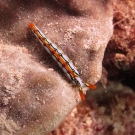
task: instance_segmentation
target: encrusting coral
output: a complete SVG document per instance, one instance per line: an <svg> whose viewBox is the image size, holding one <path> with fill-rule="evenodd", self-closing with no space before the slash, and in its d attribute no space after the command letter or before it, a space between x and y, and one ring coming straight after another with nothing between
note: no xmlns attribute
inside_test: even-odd
<svg viewBox="0 0 135 135"><path fill-rule="evenodd" d="M114 14L114 33L107 47L104 58L103 63L104 68L102 77L100 81L105 88L98 86L98 91L89 91L87 95L89 100L80 104L70 113L62 125L57 128L51 133L48 135L60 135L58 134L67 135L76 135L80 134L91 135L134 135L135 133L135 86L135 34L135 0L113 0ZM125 85L121 85L122 82Z"/></svg>
<svg viewBox="0 0 135 135"><path fill-rule="evenodd" d="M63 123L51 133L47 135L81 135L79 134L86 135L129 135L134 134L135 130L135 121L134 117L135 111L134 112L135 104L135 95L133 91L129 88L119 83L109 81L106 87L106 90L102 87L95 92L89 91L88 99L86 102L82 102L76 107L72 110L72 112L68 115Z"/></svg>
<svg viewBox="0 0 135 135"><path fill-rule="evenodd" d="M8 45L1 45L0 48L1 56L0 63L1 61L0 68L1 81L0 84L1 88L0 93L1 100L0 103L1 109L1 113L4 113L5 119L11 118L16 123L17 127L25 127L21 132L21 134L27 134L32 132L43 134L43 133L52 129L62 121L67 114L69 110L71 110L77 103L77 93L75 96L75 90L72 90L71 85L62 79L58 73L55 73L54 70L49 70L45 67L33 60L29 54L27 54L27 50L20 47L16 47ZM9 127L3 124L2 129L8 128L6 130L11 134L15 132L13 129L17 129L11 124ZM6 107L9 107L7 112ZM11 128L13 130L8 130ZM57 79L54 77L57 76ZM0 116L3 117L3 115Z"/></svg>
<svg viewBox="0 0 135 135"><path fill-rule="evenodd" d="M135 13L135 4L134 0L125 0L123 1L119 0L115 0L113 1L114 13L114 33L107 47L104 58L103 65L106 69L108 73L108 79L115 80L121 80L122 83L131 87L134 89L135 89L134 81L135 79L135 70L134 72L135 66L135 58L134 60L135 54L135 17L134 19Z"/></svg>
<svg viewBox="0 0 135 135"><path fill-rule="evenodd" d="M0 1L0 7L1 9L0 14L2 17L0 23L0 36L3 41L0 46L1 61L0 72L1 78L0 91L0 113L1 111L0 120L1 129L2 134L10 135L14 134L17 135L26 135L30 134L37 135L43 135L49 132L59 125L68 113L77 105L80 100L78 93L77 88L73 88L71 84L60 70L56 65L56 63L50 57L33 35L27 28L30 22L34 22L46 35L50 39L55 43L62 48L62 49L69 57L75 65L80 73L80 76L84 82L95 83L100 79L102 68L102 60L104 55L104 51L113 31L112 20L112 6L110 0L101 1L91 0L80 1L72 0L67 2L63 0L60 5L57 1L42 0L38 1L35 0L27 2L14 0L10 1Z"/></svg>

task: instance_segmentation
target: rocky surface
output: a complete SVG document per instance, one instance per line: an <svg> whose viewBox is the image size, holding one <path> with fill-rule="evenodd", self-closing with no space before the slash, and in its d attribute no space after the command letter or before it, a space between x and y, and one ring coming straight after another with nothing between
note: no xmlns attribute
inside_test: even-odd
<svg viewBox="0 0 135 135"><path fill-rule="evenodd" d="M43 135L51 131L59 125L65 118L68 113L77 105L80 100L77 89L72 87L71 83L61 71L55 63L33 35L28 28L28 24L31 22L35 23L46 35L50 39L55 43L62 48L62 49L69 57L75 65L80 73L80 77L86 82L91 83L95 83L100 79L102 70L102 62L106 46L112 35L113 30L112 19L113 14L111 1L107 0L103 1L89 0L82 1L74 0L69 1L41 0L32 0L28 1L18 0L6 0L0 2L0 14L1 18L0 23L0 36L1 40L0 45L0 56L1 54L0 63L0 73L1 77L0 84L0 133L3 135L27 135L31 134L36 135Z"/></svg>
<svg viewBox="0 0 135 135"><path fill-rule="evenodd" d="M135 135L135 123L134 118L135 114L135 92L134 94L135 86L135 62L134 58L135 34L135 4L134 0L113 0L114 16L114 20L113 18L114 26L114 33L107 47L103 61L103 74L98 87L97 91L88 91L87 97L89 101L79 104L68 116L63 124L58 128L53 131L50 135L60 135L58 134L65 135L63 134L70 135L111 135Z"/></svg>

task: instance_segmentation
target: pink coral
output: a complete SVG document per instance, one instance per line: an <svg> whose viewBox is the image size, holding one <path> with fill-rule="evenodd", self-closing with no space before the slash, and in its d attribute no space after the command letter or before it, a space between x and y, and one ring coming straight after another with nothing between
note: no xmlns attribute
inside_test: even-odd
<svg viewBox="0 0 135 135"><path fill-rule="evenodd" d="M85 81L91 83L95 83L101 78L102 62L105 48L112 34L113 29L112 22L112 8L111 1L108 0L104 1L99 1L87 0L83 1L73 0L67 2L63 0L59 2L45 0L36 1L36 0L27 2L14 0L10 1L7 0L0 3L0 7L1 9L0 14L2 17L0 22L1 28L0 36L4 43L1 43L1 66L0 70L1 76L1 90L2 92L0 102L1 107L0 110L3 117L8 121L9 116L16 125L12 128L12 122L10 126L12 130L8 130L9 128L4 124L1 132L9 131L9 135L16 133L17 135L34 134L45 134L57 127L69 112L77 105L80 100L78 96L78 91L74 88L73 88L64 75L58 68L55 63L46 52L28 29L27 29L29 22L34 22L46 35L50 39L59 46L60 46L73 62L80 72L80 77ZM24 53L23 50L29 50ZM52 68L55 70L47 70Z"/></svg>
<svg viewBox="0 0 135 135"><path fill-rule="evenodd" d="M89 91L89 98L88 96L89 101L80 103L77 107L72 110L72 111L67 117L63 124L62 124L51 133L48 135L76 135L80 134L89 135L112 135L110 134L117 135L125 135L134 134L135 130L134 110L135 108L135 95L133 91L129 88L120 84L120 83L109 82L107 86L106 91L101 86L98 91L91 93L93 92Z"/></svg>
<svg viewBox="0 0 135 135"><path fill-rule="evenodd" d="M135 76L135 70L134 72L135 66L135 59L134 61L135 53L135 22L134 18L135 14L135 4L134 0L125 0L123 1L119 0L115 0L113 1L114 9L114 33L108 45L106 50L105 55L103 62L103 65L106 69L108 73L108 79L119 80L121 80L124 84L129 86L133 88L134 90L135 86L134 84Z"/></svg>
<svg viewBox="0 0 135 135"><path fill-rule="evenodd" d="M10 46L6 45L1 45L0 49L1 55L1 65L0 67L1 71L0 73L2 81L1 82L1 107L6 110L6 106L10 106L9 110L6 112L5 119L9 117L13 119L13 121L17 123L19 127L26 127L20 133L23 134L30 132L35 132L35 134L39 132L40 128L44 128L40 132L42 135L42 132L50 131L52 129L62 121L67 114L69 110L71 110L77 103L75 93L77 92L73 91L70 85L62 79L58 73L55 73L54 70L48 70L39 63L32 59L30 55L26 53L25 54L26 50L19 47ZM11 134L15 132L13 127ZM60 86L62 82L64 89ZM57 76L57 81L54 77L52 76ZM50 123L50 126L47 125Z"/></svg>

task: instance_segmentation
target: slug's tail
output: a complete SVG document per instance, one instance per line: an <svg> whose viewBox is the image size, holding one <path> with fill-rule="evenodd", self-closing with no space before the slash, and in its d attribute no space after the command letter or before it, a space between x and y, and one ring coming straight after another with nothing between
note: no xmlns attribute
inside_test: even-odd
<svg viewBox="0 0 135 135"><path fill-rule="evenodd" d="M79 88L79 92L81 99L81 100L85 100L86 99L85 95L82 90L82 87ZM97 88L96 85L84 83L86 84L84 85L90 89L95 90Z"/></svg>
<svg viewBox="0 0 135 135"><path fill-rule="evenodd" d="M85 100L86 99L85 95L81 89L80 88L79 92L81 99L81 100Z"/></svg>
<svg viewBox="0 0 135 135"><path fill-rule="evenodd" d="M95 90L97 88L96 85L90 84L85 83L85 86L93 90Z"/></svg>

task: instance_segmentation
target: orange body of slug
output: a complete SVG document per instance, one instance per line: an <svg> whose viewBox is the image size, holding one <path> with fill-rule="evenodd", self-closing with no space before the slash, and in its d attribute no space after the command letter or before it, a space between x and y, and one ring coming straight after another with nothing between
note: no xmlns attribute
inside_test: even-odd
<svg viewBox="0 0 135 135"><path fill-rule="evenodd" d="M79 78L79 73L76 68L66 54L64 54L64 52L55 44L50 41L33 23L32 22L31 24L30 22L29 27L33 32L37 38L38 38L40 42L49 54L51 54L51 55L56 62L57 62L60 67L65 73L70 80L71 80L73 84L79 87L79 93L82 100L85 100L85 96L82 88L85 87L87 87L91 89L96 89L96 86L91 84L83 83L80 77Z"/></svg>

